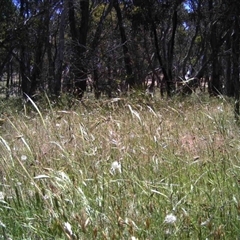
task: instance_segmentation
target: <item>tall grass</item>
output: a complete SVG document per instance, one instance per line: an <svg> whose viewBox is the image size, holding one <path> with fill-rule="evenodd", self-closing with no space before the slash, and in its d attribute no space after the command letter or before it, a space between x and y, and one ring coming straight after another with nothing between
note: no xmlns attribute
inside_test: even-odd
<svg viewBox="0 0 240 240"><path fill-rule="evenodd" d="M193 96L185 99L173 99L169 100L141 98L103 100L99 101L89 100L73 105L71 109L56 107L49 110L35 103L22 110L13 106L5 109L1 116L0 141L0 180L0 238L5 239L240 239L240 196L239 129L234 120L231 101ZM113 166L119 166L113 171Z"/></svg>

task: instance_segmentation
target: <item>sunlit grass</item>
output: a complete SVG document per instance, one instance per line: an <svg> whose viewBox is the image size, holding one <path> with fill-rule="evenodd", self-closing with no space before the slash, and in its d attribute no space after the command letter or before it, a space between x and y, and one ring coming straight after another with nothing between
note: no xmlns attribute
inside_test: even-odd
<svg viewBox="0 0 240 240"><path fill-rule="evenodd" d="M0 141L0 155L1 161L0 176L1 180L0 193L0 238L25 239L231 239L239 239L240 217L240 201L239 184L240 180L239 147L239 129L235 122L231 102L224 99L210 99L205 96L192 96L184 99L176 98L169 100L132 96L131 100L127 98L95 100L85 99L83 103L77 102L72 104L70 108L62 106L47 106L29 103L23 107L5 106L1 116Z"/></svg>

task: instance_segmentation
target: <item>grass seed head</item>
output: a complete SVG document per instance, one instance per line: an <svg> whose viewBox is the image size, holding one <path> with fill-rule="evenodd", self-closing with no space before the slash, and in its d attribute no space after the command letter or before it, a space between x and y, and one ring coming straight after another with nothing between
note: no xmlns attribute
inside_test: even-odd
<svg viewBox="0 0 240 240"><path fill-rule="evenodd" d="M166 216L164 220L165 223L169 224L173 224L177 221L177 217L173 214L171 213L167 215Z"/></svg>
<svg viewBox="0 0 240 240"><path fill-rule="evenodd" d="M111 165L110 173L111 172L113 174L118 173L116 172L121 173L122 172L121 167L121 163L117 161L114 161Z"/></svg>

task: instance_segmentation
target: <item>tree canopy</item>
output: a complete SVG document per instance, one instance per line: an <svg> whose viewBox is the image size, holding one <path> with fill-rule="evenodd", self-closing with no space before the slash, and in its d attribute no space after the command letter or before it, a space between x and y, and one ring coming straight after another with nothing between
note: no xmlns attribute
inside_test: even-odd
<svg viewBox="0 0 240 240"><path fill-rule="evenodd" d="M207 82L209 94L214 95L225 94L238 100L239 90L239 15L240 5L239 1L191 0L146 0L120 1L116 0L102 1L78 0L41 0L37 1L15 0L5 0L0 12L0 82L1 91L7 98L11 95L27 95L33 98L37 92L47 92L50 96L55 97L66 91L78 98L82 98L85 92L91 89L97 98L102 94L106 94L111 97L118 93L148 85L149 78L152 86L158 83L162 93L166 92L169 97L176 92L176 83L185 79L185 75L191 70L191 77Z"/></svg>

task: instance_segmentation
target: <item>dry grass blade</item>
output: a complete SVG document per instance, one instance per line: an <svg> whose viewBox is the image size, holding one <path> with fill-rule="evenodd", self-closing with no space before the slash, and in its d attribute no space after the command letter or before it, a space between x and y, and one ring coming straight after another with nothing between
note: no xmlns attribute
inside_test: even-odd
<svg viewBox="0 0 240 240"><path fill-rule="evenodd" d="M221 99L202 101L194 97L183 100L177 99L156 101L143 99L143 103L135 100L124 99L124 104L106 105L104 101L84 103L89 106L87 111L80 106L76 111L58 110L52 109L39 114L36 118L28 119L24 115L16 114L1 126L0 155L3 163L0 167L0 174L2 182L0 192L0 203L1 218L7 237L14 239L21 239L29 236L33 239L93 239L190 239L230 239L239 237L240 221L239 223L240 195L238 188L240 180L239 153L239 136L233 114L229 114L232 106ZM47 128L43 128L43 122Z"/></svg>
<svg viewBox="0 0 240 240"><path fill-rule="evenodd" d="M133 117L135 116L139 121L141 124L142 122L142 120L139 113L135 110L133 110L132 106L128 104L128 107Z"/></svg>
<svg viewBox="0 0 240 240"><path fill-rule="evenodd" d="M14 163L12 155L12 151L9 145L5 139L3 139L0 135L0 140L3 145L7 151L8 156L11 161L12 165L13 167L14 165ZM2 159L5 160L5 164L8 164L7 161L9 159L4 156L4 150L2 149L1 151Z"/></svg>
<svg viewBox="0 0 240 240"><path fill-rule="evenodd" d="M38 113L42 122L45 129L47 129L46 126L43 116L41 112L35 103L28 95L24 93L27 98L31 103L34 107Z"/></svg>

